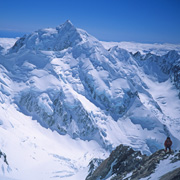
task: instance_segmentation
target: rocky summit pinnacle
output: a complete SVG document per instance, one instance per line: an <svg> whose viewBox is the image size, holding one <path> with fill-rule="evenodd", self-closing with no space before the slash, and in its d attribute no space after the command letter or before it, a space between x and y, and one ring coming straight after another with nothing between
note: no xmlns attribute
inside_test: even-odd
<svg viewBox="0 0 180 180"><path fill-rule="evenodd" d="M62 26L70 27L74 27L74 26L70 20L66 20L64 24Z"/></svg>

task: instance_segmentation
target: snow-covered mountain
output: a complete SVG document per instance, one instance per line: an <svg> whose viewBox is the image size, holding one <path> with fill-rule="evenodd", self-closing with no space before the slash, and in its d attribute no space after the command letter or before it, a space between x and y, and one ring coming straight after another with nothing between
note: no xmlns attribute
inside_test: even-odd
<svg viewBox="0 0 180 180"><path fill-rule="evenodd" d="M1 174L18 179L48 179L52 178L77 179L85 179L88 169L84 170L92 158L106 158L113 149L120 144L127 145L146 154L151 154L159 149L163 148L163 142L167 135L171 136L173 143L173 149L180 149L180 100L178 96L179 91L180 69L179 71L180 59L179 54L175 51L171 51L165 55L161 56L150 54L142 55L139 53L133 54L122 48L115 46L107 50L102 43L83 30L76 28L70 21L66 21L63 25L53 28L42 29L18 39L16 42L9 50L1 51L0 58L0 110L0 132L1 136L0 143L0 150L7 155L8 166L2 162L2 169Z"/></svg>

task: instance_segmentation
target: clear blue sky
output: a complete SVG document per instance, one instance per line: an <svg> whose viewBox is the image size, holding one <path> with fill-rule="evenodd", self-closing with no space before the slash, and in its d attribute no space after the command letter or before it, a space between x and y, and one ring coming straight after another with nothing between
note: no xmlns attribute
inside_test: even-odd
<svg viewBox="0 0 180 180"><path fill-rule="evenodd" d="M55 27L63 23L68 19L77 27L83 29L100 40L113 41L125 41L148 42L152 43L156 42L161 43L167 42L168 43L180 43L180 0L0 0L0 37L11 37L22 36L23 34L32 32L41 28L50 27Z"/></svg>

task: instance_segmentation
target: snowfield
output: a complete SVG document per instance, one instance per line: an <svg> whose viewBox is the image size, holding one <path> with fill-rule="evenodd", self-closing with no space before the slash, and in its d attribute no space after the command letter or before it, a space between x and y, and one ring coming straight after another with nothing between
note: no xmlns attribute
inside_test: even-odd
<svg viewBox="0 0 180 180"><path fill-rule="evenodd" d="M124 42L116 43L101 42L84 31L75 27L68 21L56 28L48 28L39 30L31 34L16 39L0 38L0 88L0 150L7 155L8 166L0 157L0 178L7 179L29 180L52 179L76 180L85 179L88 173L88 164L94 158L105 159L115 147L121 144L127 145L148 155L162 148L167 135L172 137L174 150L180 149L180 108L178 72L177 68L180 57L177 52L180 52L180 45L165 44L161 45L156 44L150 45ZM139 50L142 54L133 55L129 52L136 53ZM166 56L168 50L177 50L171 52ZM156 54L152 58L149 52Z"/></svg>
<svg viewBox="0 0 180 180"><path fill-rule="evenodd" d="M52 131L48 129L43 128L36 120L33 120L29 117L17 111L17 108L10 104L5 104L1 106L1 126L0 133L2 138L0 142L1 146L1 150L7 154L7 159L9 166L8 166L1 160L1 175L4 175L6 177L13 177L13 179L32 180L32 179L39 180L39 179L48 180L52 178L55 179L67 179L67 177L75 175L79 171L83 173L88 164L93 157L103 158L107 157L108 153L103 149L94 141L85 141L78 139L74 140L68 135L59 135L56 131ZM86 175L85 173L83 178L81 173L81 178L85 179ZM74 177L71 179L75 179Z"/></svg>

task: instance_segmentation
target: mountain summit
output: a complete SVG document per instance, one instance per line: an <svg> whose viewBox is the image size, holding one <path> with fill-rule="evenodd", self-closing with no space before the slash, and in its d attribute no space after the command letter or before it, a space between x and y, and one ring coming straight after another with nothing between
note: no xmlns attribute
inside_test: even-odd
<svg viewBox="0 0 180 180"><path fill-rule="evenodd" d="M54 28L49 28L41 29L29 35L26 35L18 40L15 44L10 51L11 52L15 52L19 51L22 47L27 48L33 50L43 50L47 51L48 50L55 51L59 51L75 45L81 41L82 41L82 38L79 32L68 19L64 24L57 27L53 29Z"/></svg>

